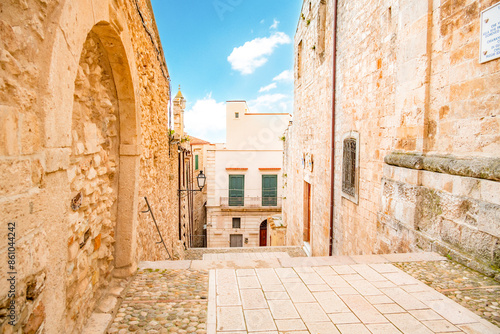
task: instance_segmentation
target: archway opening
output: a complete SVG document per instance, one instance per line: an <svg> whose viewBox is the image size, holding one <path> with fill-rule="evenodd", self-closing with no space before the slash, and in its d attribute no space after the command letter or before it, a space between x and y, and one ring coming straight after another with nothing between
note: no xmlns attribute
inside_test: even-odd
<svg viewBox="0 0 500 334"><path fill-rule="evenodd" d="M139 151L137 145L140 141L133 82L124 47L117 32L107 23L99 23L88 33L81 52L75 79L71 130L72 144L71 162L68 171L69 181L71 185L72 209L69 219L69 255L66 282L68 318L76 320L75 328L79 328L81 319L85 319L94 306L85 300L98 300L111 275L118 268L121 276L129 274L135 269L135 262L137 207L137 182L139 170Z"/></svg>

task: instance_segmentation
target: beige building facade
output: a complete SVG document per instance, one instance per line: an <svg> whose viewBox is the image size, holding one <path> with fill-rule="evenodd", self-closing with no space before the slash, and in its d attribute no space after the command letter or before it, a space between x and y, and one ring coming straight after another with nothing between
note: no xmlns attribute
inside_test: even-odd
<svg viewBox="0 0 500 334"><path fill-rule="evenodd" d="M218 144L208 150L206 170L207 178L207 227L208 247L254 247L270 245L267 218L281 212L282 190L282 164L283 144L280 138L290 120L290 115L285 113L251 113L245 101L227 101L226 106L226 144Z"/></svg>
<svg viewBox="0 0 500 334"><path fill-rule="evenodd" d="M169 76L150 2L146 0L130 1L27 1L4 2L0 4L0 183L0 238L5 241L11 236L12 248L4 241L0 246L0 333L78 333L107 290L114 277L125 277L134 273L140 260L166 260L170 254L180 256L185 239L178 227L178 175L179 165L177 149L169 132ZM147 207L144 197L148 199L166 245L158 245L159 235ZM7 284L7 272L15 272L15 284Z"/></svg>
<svg viewBox="0 0 500 334"><path fill-rule="evenodd" d="M285 155L286 195L284 218L288 226L287 236L289 244L307 246L313 255L380 253L414 251L420 249L437 251L493 275L500 264L500 187L498 169L500 154L499 92L500 59L480 63L481 12L494 5L499 1L481 0L460 2L450 1L331 1L304 1L296 33L295 100L294 123L288 130ZM335 16L337 26L334 44Z"/></svg>

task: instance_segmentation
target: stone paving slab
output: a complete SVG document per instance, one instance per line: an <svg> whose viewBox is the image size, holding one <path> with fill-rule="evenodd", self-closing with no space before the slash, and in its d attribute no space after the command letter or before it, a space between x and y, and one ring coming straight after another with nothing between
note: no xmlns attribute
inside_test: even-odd
<svg viewBox="0 0 500 334"><path fill-rule="evenodd" d="M362 264L374 266L383 266L390 263L403 262L432 261L446 261L447 259L435 253L430 252L378 255L339 256L325 257L292 257L286 252L261 252L255 251L251 253L237 253L205 254L202 256L207 256L208 260L157 261L153 262L144 261L139 263L139 269L189 269L200 270L221 269L225 268L234 269L273 268L312 267L337 266L339 270L343 270L344 266L356 264ZM353 272L353 274L357 273L354 269L350 268ZM219 257L220 254L220 258L214 259L213 256ZM241 255L247 254L247 257Z"/></svg>
<svg viewBox="0 0 500 334"><path fill-rule="evenodd" d="M214 261L182 261L142 262L139 271L127 290L122 293L123 301L108 333L239 333L281 334L286 333L332 333L500 333L500 329L452 300L464 300L459 292L478 291L490 293L488 311L494 321L499 299L498 288L491 281L470 277L461 271L448 268L446 259L433 253L420 253L385 256L374 255L343 257L297 258L280 257L276 254L269 258ZM453 289L464 280L475 290ZM444 269L457 276L452 278L442 273ZM435 287L439 292L425 284ZM413 277L404 271L412 273Z"/></svg>
<svg viewBox="0 0 500 334"><path fill-rule="evenodd" d="M182 260L180 261L143 261L139 263L138 268L141 269L189 269L191 265L191 261L187 260Z"/></svg>
<svg viewBox="0 0 500 334"><path fill-rule="evenodd" d="M230 261L212 261L196 260L192 260L190 268L197 270L222 269L226 268L231 269L242 269L265 268L276 268L281 266L277 258L271 259L245 259Z"/></svg>
<svg viewBox="0 0 500 334"><path fill-rule="evenodd" d="M464 333L500 333L500 329L394 266L388 262L375 262L372 256L365 265L353 260L351 264L345 264L345 259L338 261L341 265L322 266L323 260L307 262L315 266L305 266L303 261L298 267L268 268L259 277L260 286L252 285L250 290L247 282L240 278L255 278L253 271L238 271L236 269L210 270L210 276L215 279L215 285L224 284L224 278L231 274L239 278L236 285L240 295L247 300L249 305L232 309L231 318L239 321L238 333L331 333ZM226 319L221 311L225 306L218 306L216 296L210 296L216 300L209 307L216 308L218 316L216 320L217 328L207 333L230 333L231 329L226 329L225 324L233 320ZM249 300L261 290L254 304ZM435 261L442 261L439 257L425 255ZM273 284L265 284L266 278L270 278ZM259 273L260 269L256 268L255 273ZM316 291L320 286L322 291ZM243 329L241 318L245 325Z"/></svg>
<svg viewBox="0 0 500 334"><path fill-rule="evenodd" d="M214 261L232 261L244 259L267 259L286 258L290 258L290 255L286 252L251 252L247 253L223 253L203 254L203 260Z"/></svg>
<svg viewBox="0 0 500 334"><path fill-rule="evenodd" d="M424 293L414 295L422 300L435 300L437 295L444 295L463 306L473 311L480 316L499 326L500 326L500 282L479 273L460 264L450 261L443 261L439 262L427 262L395 263L395 266L401 269L416 279L435 289L436 293L432 294Z"/></svg>

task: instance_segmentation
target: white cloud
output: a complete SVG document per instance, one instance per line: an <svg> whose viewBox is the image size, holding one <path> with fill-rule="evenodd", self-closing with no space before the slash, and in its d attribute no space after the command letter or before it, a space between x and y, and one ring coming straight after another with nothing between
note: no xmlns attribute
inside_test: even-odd
<svg viewBox="0 0 500 334"><path fill-rule="evenodd" d="M273 81L293 81L293 72L290 70L285 70L277 76L273 78Z"/></svg>
<svg viewBox="0 0 500 334"><path fill-rule="evenodd" d="M275 18L273 21L273 23L270 27L270 29L277 29L280 22L281 21L277 21Z"/></svg>
<svg viewBox="0 0 500 334"><path fill-rule="evenodd" d="M267 94L259 96L256 100L247 101L251 113L281 113L286 112L291 113L292 111L293 102L291 96L283 94Z"/></svg>
<svg viewBox="0 0 500 334"><path fill-rule="evenodd" d="M211 94L201 100L197 100L191 109L187 110L185 113L185 129L188 134L201 139L215 143L220 143L225 142L226 118L226 108L224 102L218 102L212 98Z"/></svg>
<svg viewBox="0 0 500 334"><path fill-rule="evenodd" d="M269 91L273 89L277 88L277 84L276 83L272 83L268 85L260 88L259 91L259 93Z"/></svg>
<svg viewBox="0 0 500 334"><path fill-rule="evenodd" d="M282 32L275 32L269 37L259 38L246 42L243 46L235 47L227 59L230 63L233 69L239 71L242 75L252 74L256 68L263 66L268 61L268 57L273 53L275 48L279 45L286 44L290 44L291 40L289 36Z"/></svg>
<svg viewBox="0 0 500 334"><path fill-rule="evenodd" d="M260 24L263 24L265 21L263 18L260 22Z"/></svg>

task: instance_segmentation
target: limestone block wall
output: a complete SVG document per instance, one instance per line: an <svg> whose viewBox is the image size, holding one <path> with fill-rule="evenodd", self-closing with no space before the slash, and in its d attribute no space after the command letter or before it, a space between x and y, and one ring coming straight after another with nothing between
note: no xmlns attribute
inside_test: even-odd
<svg viewBox="0 0 500 334"><path fill-rule="evenodd" d="M141 20L135 7L135 1L125 2L128 11L127 20L128 24L131 28L131 38L136 57L136 66L139 77L138 88L140 93L141 109L141 126L142 148L138 197L138 233L137 246L138 258L142 260L165 260L168 256L161 244L155 244L160 240L150 214L140 213L147 210L144 198L146 196L152 208L163 237L171 254L178 241L178 199L177 195L178 179L178 170L177 145L169 141L168 124L169 83L166 78L169 72L164 63L163 52L150 2L149 0L142 0L138 2L143 20Z"/></svg>
<svg viewBox="0 0 500 334"><path fill-rule="evenodd" d="M500 262L500 185L498 181L461 175L444 174L430 170L405 168L394 165L385 165L384 170L382 201L379 216L379 238L377 244L378 251L392 251L405 252L418 249L437 251L449 255L454 259L491 276L497 275Z"/></svg>
<svg viewBox="0 0 500 334"><path fill-rule="evenodd" d="M376 1L349 2L340 0L338 4L337 69L335 132L335 181L334 254L369 254L373 252L376 239L376 225L382 175L383 157L393 149L399 142L395 140L395 131L407 121L412 123L415 130L419 123L419 113L416 105L403 110L407 116L401 115L402 104L399 108L395 105L417 101L413 96L419 92L418 88L419 82L405 82L415 77L408 74L403 75L398 69L398 64L407 59L398 54L419 44L420 35L411 40L403 43L400 39L409 34L403 31L397 22L405 22L404 26L409 25L400 16L400 8L404 6L403 1L387 1L382 4ZM343 136L351 131L359 133L359 143L358 204L342 196ZM403 139L399 145L406 145L412 140ZM420 64L418 59L407 67ZM407 8L408 13L414 12L415 8ZM422 5L424 0L412 3Z"/></svg>
<svg viewBox="0 0 500 334"><path fill-rule="evenodd" d="M283 206L284 218L288 225L287 238L287 245L303 245L304 213L305 208L304 193L304 182L311 184L312 198L311 246L313 255L321 256L328 255L329 243L330 187L331 140L332 88L332 46L333 14L332 1L328 1L323 5L324 1L317 0L313 1L305 1L298 19L298 24L294 42L296 46L295 69L294 111L293 124L288 131L293 133L285 143L285 158L286 164L283 171L285 181ZM304 161L305 155L312 156L313 163L312 170L306 168ZM323 10L322 20L319 16Z"/></svg>
<svg viewBox="0 0 500 334"><path fill-rule="evenodd" d="M357 1L338 0L337 54L334 175L334 209L333 250L335 254L367 254L379 252L400 252L419 248L439 250L443 253L452 252L453 256L497 266L498 237L496 227L498 180L489 178L496 168L490 165L480 173L455 173L453 169L476 170L478 166L466 167L456 161L463 157L473 161L483 159L499 159L500 124L498 116L500 63L499 59L479 64L480 12L499 1L491 0L450 1L446 0L430 1L391 0L382 2L369 0ZM315 242L326 238L329 227L328 207L329 203L329 152L320 151L329 138L331 110L327 71L323 71L310 47L316 41L312 28L322 12L316 9L320 1L305 1L295 37L296 76L295 83L296 95L294 121L287 134L285 165L287 199L284 204L284 218L288 225L287 242L293 245L300 245L304 218L303 183L311 179L313 203L312 242L313 255L327 253L327 242L321 242L320 250L315 250ZM342 195L343 137L351 131L359 135L359 170L356 176L358 201L349 200ZM420 168L394 163L389 174L384 160L393 152L411 153L433 159L448 159L454 167L438 163L439 167ZM308 145L314 149L314 171L309 174L301 164ZM464 185L476 185L491 195L479 197L473 194L479 191ZM453 206L459 203L468 203L450 213L443 206ZM327 176L316 179L318 168ZM326 28L326 41L332 40L331 32ZM326 1L328 14L334 1ZM312 142L310 138L321 138L324 143ZM324 64L332 63L331 53ZM402 179L398 178L399 173L410 175ZM414 172L398 171L410 167ZM308 16L309 2L312 14Z"/></svg>
<svg viewBox="0 0 500 334"><path fill-rule="evenodd" d="M165 259L166 251L156 244L158 237L150 216L139 212L145 209L144 195L148 197L170 250L177 245L177 147L169 151L167 102L169 98L168 74L149 1L96 0L80 1L35 1L27 0L0 3L0 200L0 222L0 332L78 333L108 285L113 275L122 276L133 273L139 260ZM15 233L15 285L7 284L8 262L8 232ZM14 326L8 324L12 312ZM14 231L7 230L15 223Z"/></svg>

